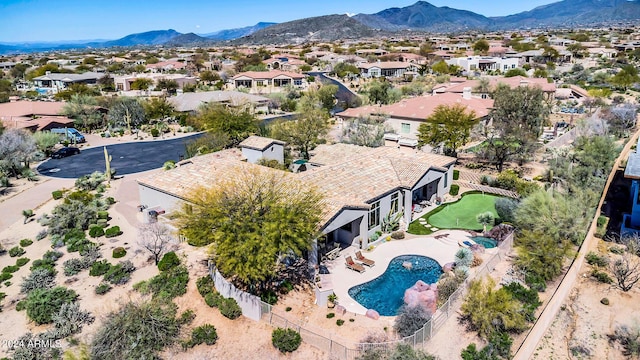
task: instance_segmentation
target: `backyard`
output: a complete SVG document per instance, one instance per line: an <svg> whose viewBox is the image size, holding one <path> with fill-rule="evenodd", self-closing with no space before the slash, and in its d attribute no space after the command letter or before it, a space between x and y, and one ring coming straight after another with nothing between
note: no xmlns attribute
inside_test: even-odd
<svg viewBox="0 0 640 360"><path fill-rule="evenodd" d="M486 212L491 212L497 220L498 216L495 207L495 202L500 196L478 192L469 192L462 195L461 199L455 202L442 205L423 216L413 221L409 226L408 232L412 234L423 235L432 234L434 226L437 229L454 229L477 230L482 230L483 226L476 219L477 215ZM492 226L487 226L488 231Z"/></svg>

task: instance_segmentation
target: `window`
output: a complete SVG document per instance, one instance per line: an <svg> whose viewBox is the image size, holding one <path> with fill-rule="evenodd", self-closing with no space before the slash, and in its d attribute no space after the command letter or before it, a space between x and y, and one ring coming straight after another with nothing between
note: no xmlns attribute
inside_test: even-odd
<svg viewBox="0 0 640 360"><path fill-rule="evenodd" d="M449 173L445 172L444 177L444 182L443 186L445 189L448 185L448 174Z"/></svg>
<svg viewBox="0 0 640 360"><path fill-rule="evenodd" d="M378 201L371 205L371 209L369 210L368 229L370 230L374 228L380 224L380 202Z"/></svg>
<svg viewBox="0 0 640 360"><path fill-rule="evenodd" d="M301 79L297 79L295 80L294 81L294 85L297 86L302 86L302 81Z"/></svg>
<svg viewBox="0 0 640 360"><path fill-rule="evenodd" d="M504 65L503 67L505 71L506 70L508 69L508 65Z"/></svg>
<svg viewBox="0 0 640 360"><path fill-rule="evenodd" d="M391 208L390 212L393 214L397 213L399 210L399 195L397 192L391 195Z"/></svg>
<svg viewBox="0 0 640 360"><path fill-rule="evenodd" d="M401 132L404 133L409 133L410 131L410 124L408 123L401 123Z"/></svg>
<svg viewBox="0 0 640 360"><path fill-rule="evenodd" d="M514 65L513 63L511 66L512 69L515 69L516 67L515 63Z"/></svg>

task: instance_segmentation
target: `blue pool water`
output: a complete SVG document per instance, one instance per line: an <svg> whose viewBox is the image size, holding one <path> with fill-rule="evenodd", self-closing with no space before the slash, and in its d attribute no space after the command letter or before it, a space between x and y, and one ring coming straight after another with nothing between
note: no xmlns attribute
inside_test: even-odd
<svg viewBox="0 0 640 360"><path fill-rule="evenodd" d="M363 284L352 287L348 292L350 296L367 309L373 309L383 316L396 316L398 309L404 304L403 299L405 290L412 286L419 280L421 280L428 284L436 283L442 273L440 265L434 260L425 256L413 255L403 255L392 259L386 271L379 277ZM410 270L402 266L404 262L411 262L412 266Z"/></svg>
<svg viewBox="0 0 640 360"><path fill-rule="evenodd" d="M482 245L487 249L494 248L496 247L498 242L495 239L486 237L479 236L471 237L471 239L477 243Z"/></svg>

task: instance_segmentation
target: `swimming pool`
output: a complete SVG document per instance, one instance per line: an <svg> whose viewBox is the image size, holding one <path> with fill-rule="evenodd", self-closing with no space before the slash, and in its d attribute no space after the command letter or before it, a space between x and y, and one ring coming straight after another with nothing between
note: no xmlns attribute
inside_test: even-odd
<svg viewBox="0 0 640 360"><path fill-rule="evenodd" d="M471 237L472 240L477 243L484 246L487 249L494 248L496 247L498 242L495 239L486 237L478 236L474 236L476 237Z"/></svg>
<svg viewBox="0 0 640 360"><path fill-rule="evenodd" d="M380 276L368 282L355 286L348 290L348 294L359 303L366 308L376 310L381 316L396 316L398 309L404 304L403 299L405 290L412 286L419 280L429 284L436 283L442 273L440 265L434 260L428 257L417 255L403 255L392 259L386 271ZM406 262L411 262L411 268L407 269L402 264Z"/></svg>

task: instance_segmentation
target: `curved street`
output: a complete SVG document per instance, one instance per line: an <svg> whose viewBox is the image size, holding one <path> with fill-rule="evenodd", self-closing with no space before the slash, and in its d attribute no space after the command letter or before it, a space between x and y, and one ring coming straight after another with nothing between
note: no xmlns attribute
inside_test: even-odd
<svg viewBox="0 0 640 360"><path fill-rule="evenodd" d="M144 141L105 145L112 158L111 168L116 170L116 175L125 175L161 168L165 162L170 160L178 161L184 157L186 143L201 135L195 134L190 136L165 140ZM98 171L105 172L105 159L102 145L90 148L82 149L79 155L75 155L59 159L49 159L40 164L37 168L38 173L44 176L60 178L77 178Z"/></svg>

